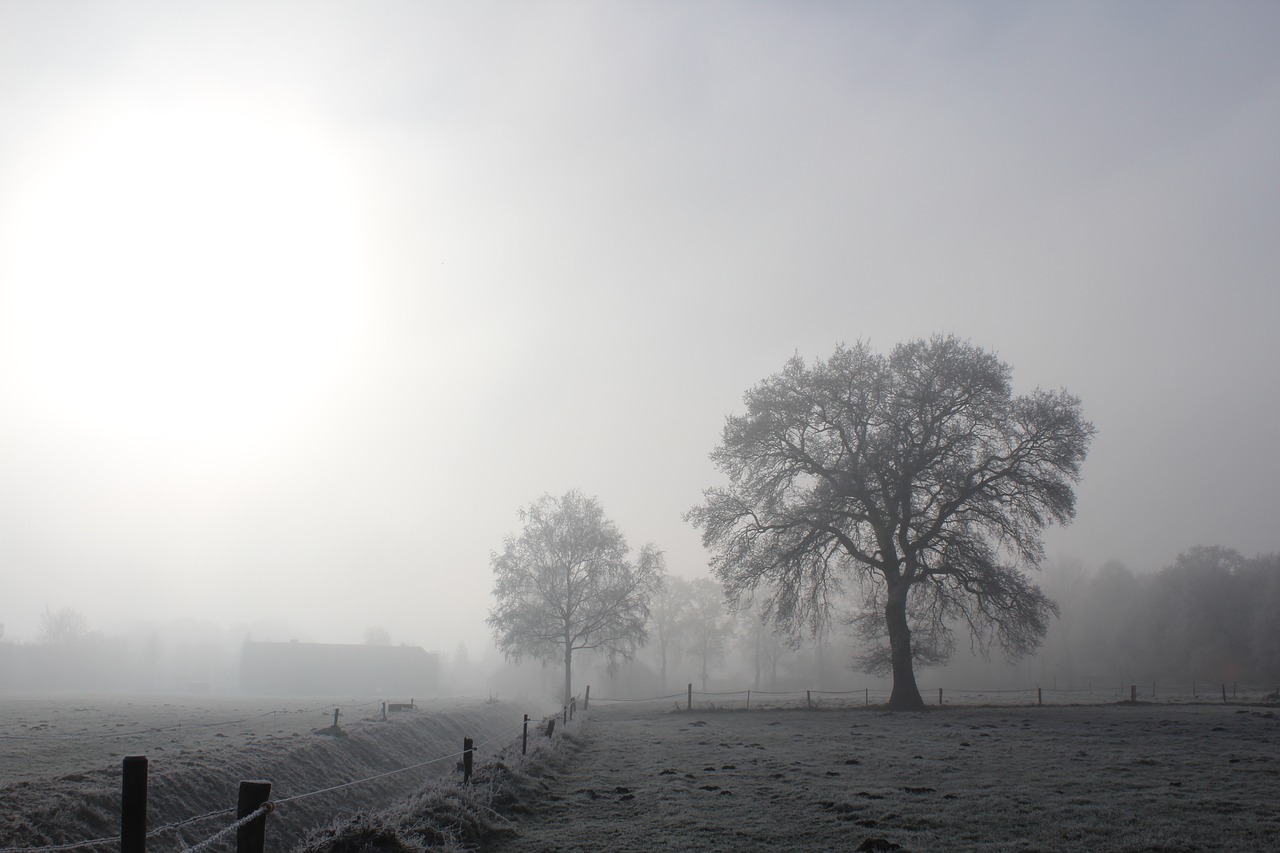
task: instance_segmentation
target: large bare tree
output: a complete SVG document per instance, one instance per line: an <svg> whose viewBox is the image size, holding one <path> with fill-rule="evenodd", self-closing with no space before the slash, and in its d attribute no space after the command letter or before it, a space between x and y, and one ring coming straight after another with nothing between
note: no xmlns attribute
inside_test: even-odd
<svg viewBox="0 0 1280 853"><path fill-rule="evenodd" d="M519 534L506 536L502 553L491 554L496 604L487 620L501 651L510 659L532 658L564 663L564 702L572 697L572 660L574 651L589 649L603 653L612 664L618 657L629 658L645 640L649 598L661 583L664 570L663 554L650 545L643 546L634 562L627 559L629 548L615 524L605 516L599 502L573 489L560 497L545 495L519 513L524 526Z"/></svg>
<svg viewBox="0 0 1280 853"><path fill-rule="evenodd" d="M731 597L749 597L758 586L766 588L765 611L789 631L818 633L832 619L834 597L856 589L864 606L859 625L878 640L861 655L866 669L893 674L892 708L923 708L913 664L945 660L954 646L951 625L964 624L984 652L994 640L1011 658L1035 650L1057 608L1025 574L1043 559L1042 531L1050 522L1068 523L1076 513L1074 487L1095 429L1082 416L1079 400L1062 390L1012 394L1009 367L995 355L952 336L902 343L884 357L864 343L840 347L827 359L808 364L799 355L745 395L746 414L729 416L712 459L729 480L726 487L709 489L686 517L700 529L714 570Z"/></svg>

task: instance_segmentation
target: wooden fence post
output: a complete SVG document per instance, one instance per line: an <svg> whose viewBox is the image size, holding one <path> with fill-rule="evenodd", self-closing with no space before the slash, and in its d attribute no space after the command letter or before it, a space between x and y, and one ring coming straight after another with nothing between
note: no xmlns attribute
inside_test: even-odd
<svg viewBox="0 0 1280 853"><path fill-rule="evenodd" d="M469 784L473 766L473 739L465 736L463 748L463 770L464 774L463 785Z"/></svg>
<svg viewBox="0 0 1280 853"><path fill-rule="evenodd" d="M1038 687L1037 690L1037 703L1039 707L1043 704L1042 697L1042 688Z"/></svg>
<svg viewBox="0 0 1280 853"><path fill-rule="evenodd" d="M524 713L522 740L522 755L527 754L528 730L529 716Z"/></svg>
<svg viewBox="0 0 1280 853"><path fill-rule="evenodd" d="M125 756L123 760L122 774L121 829L120 853L145 853L146 839L147 788L148 764L146 756Z"/></svg>
<svg viewBox="0 0 1280 853"><path fill-rule="evenodd" d="M555 727L556 719L554 716L549 719L546 729L546 736L550 739L553 735L554 729Z"/></svg>
<svg viewBox="0 0 1280 853"><path fill-rule="evenodd" d="M338 727L339 709L335 707L333 717L333 727L336 728Z"/></svg>
<svg viewBox="0 0 1280 853"><path fill-rule="evenodd" d="M570 702L569 709L569 718L571 721L574 717L576 712L576 697L573 697Z"/></svg>
<svg viewBox="0 0 1280 853"><path fill-rule="evenodd" d="M750 704L750 689L748 689L746 693L746 709L749 710Z"/></svg>
<svg viewBox="0 0 1280 853"><path fill-rule="evenodd" d="M564 724L567 725L569 714L569 705L565 705L563 708L563 716Z"/></svg>
<svg viewBox="0 0 1280 853"><path fill-rule="evenodd" d="M237 819L242 819L250 815L270 799L271 782L260 780L240 781L237 808ZM237 829L236 844L237 853L265 853L265 844L266 813L258 818Z"/></svg>
<svg viewBox="0 0 1280 853"><path fill-rule="evenodd" d="M943 704L943 688L938 688L938 704L941 705Z"/></svg>
<svg viewBox="0 0 1280 853"><path fill-rule="evenodd" d="M387 718L387 704L386 701L382 702L382 718L385 722Z"/></svg>
<svg viewBox="0 0 1280 853"><path fill-rule="evenodd" d="M1136 684L1131 684L1131 692L1130 701L1136 702Z"/></svg>
<svg viewBox="0 0 1280 853"><path fill-rule="evenodd" d="M687 691L687 710L692 712L692 683L688 683Z"/></svg>
<svg viewBox="0 0 1280 853"><path fill-rule="evenodd" d="M806 708L812 708L811 690L806 689Z"/></svg>
<svg viewBox="0 0 1280 853"><path fill-rule="evenodd" d="M869 687L864 689L864 704L869 706Z"/></svg>
<svg viewBox="0 0 1280 853"><path fill-rule="evenodd" d="M584 699L584 711L588 710L589 708L590 685L587 685L586 687Z"/></svg>
<svg viewBox="0 0 1280 853"><path fill-rule="evenodd" d="M1225 687L1225 682L1222 685L1222 698L1223 704L1227 704L1227 697Z"/></svg>

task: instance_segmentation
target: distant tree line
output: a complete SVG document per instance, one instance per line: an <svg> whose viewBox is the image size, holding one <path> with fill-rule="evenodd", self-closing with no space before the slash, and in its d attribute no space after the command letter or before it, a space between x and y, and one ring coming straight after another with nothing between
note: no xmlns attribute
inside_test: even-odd
<svg viewBox="0 0 1280 853"><path fill-rule="evenodd" d="M1157 680L1180 684L1189 680L1210 683L1226 681L1280 683L1280 553L1245 557L1233 548L1199 545L1179 555L1172 564L1152 574L1137 574L1119 562L1108 562L1090 575L1077 565L1055 566L1050 571L1050 590L1062 608L1062 620L1051 628L1041 659L1042 668L1078 684L1090 679Z"/></svg>

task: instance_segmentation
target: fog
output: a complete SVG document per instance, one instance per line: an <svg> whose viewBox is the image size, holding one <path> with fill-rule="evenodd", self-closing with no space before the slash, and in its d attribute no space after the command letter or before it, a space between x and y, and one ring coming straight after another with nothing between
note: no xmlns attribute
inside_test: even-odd
<svg viewBox="0 0 1280 853"><path fill-rule="evenodd" d="M883 351L906 339L952 332L996 352L1013 367L1016 389L1067 387L1098 429L1078 492L1078 520L1049 534L1049 560L1095 568L1115 559L1139 574L1165 567L1194 545L1226 545L1246 556L1277 551L1275 483L1280 244L1280 7L1270 3L976 4L857 3L55 4L0 3L0 616L6 641L35 641L44 614L71 607L104 635L361 642L370 628L453 657L460 641L478 661L489 647L490 555L538 495L576 488L597 497L634 547L654 542L676 576L707 576L699 534L680 518L717 479L707 455L744 392L795 354L825 356L840 342L868 339Z"/></svg>

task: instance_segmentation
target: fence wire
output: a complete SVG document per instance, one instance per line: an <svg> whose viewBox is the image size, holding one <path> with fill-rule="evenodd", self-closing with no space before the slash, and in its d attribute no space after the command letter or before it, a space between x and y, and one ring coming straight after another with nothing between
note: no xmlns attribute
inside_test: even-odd
<svg viewBox="0 0 1280 853"><path fill-rule="evenodd" d="M200 853L218 841L258 818L274 810L279 805L297 801L370 782L445 761L458 759L466 755L466 749L389 771L268 802L253 812L194 845L187 845L178 837L181 849L187 853ZM107 845L118 846L121 836L116 835L56 845L0 848L0 853L53 853ZM236 809L226 808L177 821L147 832L148 839L179 830L188 825L233 813ZM527 723L523 721L472 747L472 753L499 740L510 737ZM313 710L324 710L341 706L327 705ZM349 707L363 707L374 702Z"/></svg>
<svg viewBox="0 0 1280 853"><path fill-rule="evenodd" d="M243 817L204 840L192 846L183 846L182 849L191 853L206 850L218 841L272 811L275 807L269 802L260 806L254 811Z"/></svg>

